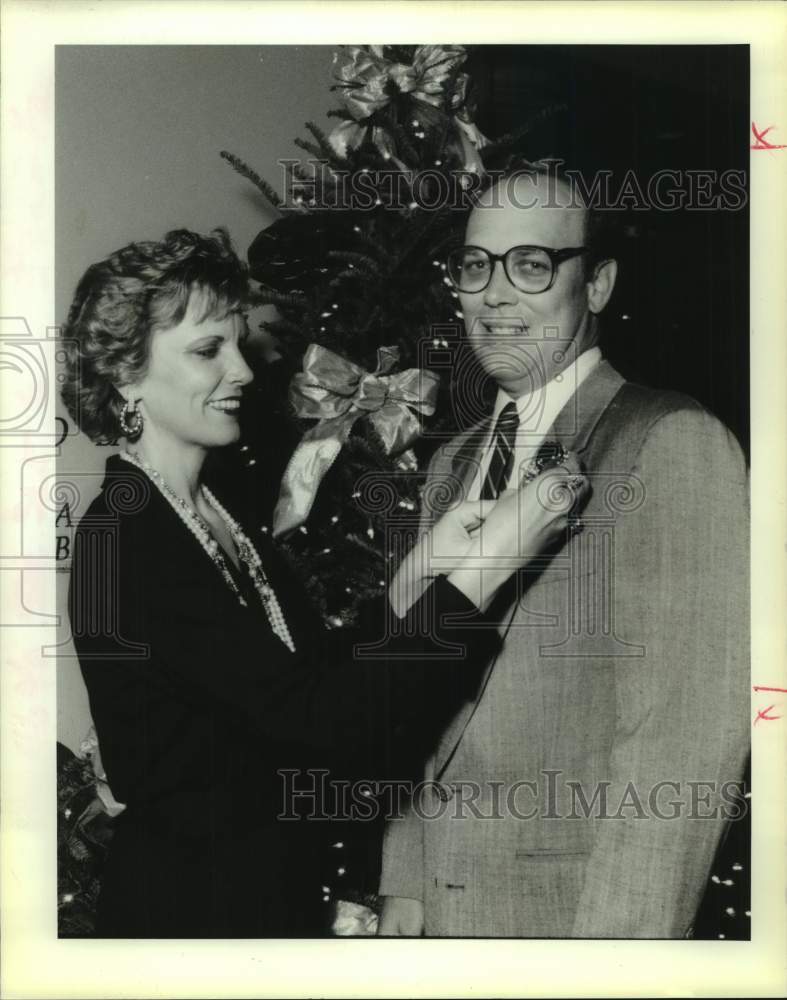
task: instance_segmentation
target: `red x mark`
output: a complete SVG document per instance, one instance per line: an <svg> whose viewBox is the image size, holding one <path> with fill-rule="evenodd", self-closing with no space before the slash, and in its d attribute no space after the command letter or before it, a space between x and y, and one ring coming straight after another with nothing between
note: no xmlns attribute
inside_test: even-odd
<svg viewBox="0 0 787 1000"><path fill-rule="evenodd" d="M768 721L775 721L783 717L780 716L774 716L767 714L775 707L774 703L763 710L758 710L757 716L754 721L755 726L760 719Z"/></svg>
<svg viewBox="0 0 787 1000"><path fill-rule="evenodd" d="M775 126L770 126L761 131L757 130L756 124L752 121L751 129L757 142L749 147L753 150L774 150L787 148L787 144L772 144L764 138Z"/></svg>

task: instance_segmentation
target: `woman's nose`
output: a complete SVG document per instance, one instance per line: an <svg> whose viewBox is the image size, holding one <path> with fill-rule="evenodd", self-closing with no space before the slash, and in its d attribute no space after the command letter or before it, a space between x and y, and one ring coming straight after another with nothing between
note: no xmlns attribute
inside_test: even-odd
<svg viewBox="0 0 787 1000"><path fill-rule="evenodd" d="M493 268L488 285L484 292L484 300L487 305L494 306L506 303L515 303L518 299L517 291L508 278L502 261L498 260L494 262Z"/></svg>
<svg viewBox="0 0 787 1000"><path fill-rule="evenodd" d="M254 373L247 363L240 348L236 345L229 366L228 376L229 380L241 386L249 384L254 378Z"/></svg>

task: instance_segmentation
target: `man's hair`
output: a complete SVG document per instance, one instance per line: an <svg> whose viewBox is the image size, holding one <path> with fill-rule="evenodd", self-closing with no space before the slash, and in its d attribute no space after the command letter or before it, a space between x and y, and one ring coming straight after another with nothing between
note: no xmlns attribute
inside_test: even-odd
<svg viewBox="0 0 787 1000"><path fill-rule="evenodd" d="M517 152L490 166L479 189L478 196L498 184L510 182L520 176L545 177L569 188L571 200L567 203L585 208L585 217L583 241L589 252L584 256L585 277L589 279L601 261L617 258L619 251L619 241L620 235L615 212L587 204L578 188L574 171L566 167L562 160L549 158L532 161Z"/></svg>
<svg viewBox="0 0 787 1000"><path fill-rule="evenodd" d="M168 329L183 321L192 293L199 293L199 323L210 316L221 318L248 303L248 270L235 254L226 230L216 229L207 237L182 229L168 232L160 242L136 242L128 245L89 267L79 282L62 334L66 369L61 394L66 408L80 429L97 444L115 444L120 434L119 416L125 401L115 386L132 383L144 375L148 363L151 334L157 330Z"/></svg>

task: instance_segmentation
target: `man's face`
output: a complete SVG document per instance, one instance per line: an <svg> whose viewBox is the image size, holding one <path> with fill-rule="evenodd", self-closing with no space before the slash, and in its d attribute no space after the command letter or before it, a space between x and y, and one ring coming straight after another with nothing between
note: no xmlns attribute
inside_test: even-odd
<svg viewBox="0 0 787 1000"><path fill-rule="evenodd" d="M486 372L514 397L536 389L549 381L595 341L595 325L591 308L592 289L585 278L584 259L581 255L560 263L551 288L542 293L530 294L519 290L508 281L502 262L496 262L488 287L481 292L459 293L467 334L475 355ZM521 176L503 181L486 193L470 217L464 242L500 255L518 245L534 245L557 249L584 245L585 209L578 207L558 207L557 202L565 206L567 192L561 188L549 200L548 178Z"/></svg>

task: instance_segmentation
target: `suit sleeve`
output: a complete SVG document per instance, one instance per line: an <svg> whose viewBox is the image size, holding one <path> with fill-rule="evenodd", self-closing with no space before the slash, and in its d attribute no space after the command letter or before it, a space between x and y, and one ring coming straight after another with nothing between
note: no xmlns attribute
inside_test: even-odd
<svg viewBox="0 0 787 1000"><path fill-rule="evenodd" d="M386 824L383 841L383 861L378 895L409 898L424 901L424 821L413 808L413 803L410 801L405 804L402 815L388 820Z"/></svg>
<svg viewBox="0 0 787 1000"><path fill-rule="evenodd" d="M621 658L615 667L616 717L608 801L630 803L616 817L598 821L572 937L664 938L685 936L689 931L724 823L723 783L739 781L743 772L749 734L748 505L746 467L736 440L717 420L702 411L682 410L660 417L648 432L633 470L645 489L640 508L618 518L615 541L614 603L616 635L645 647L641 658Z"/></svg>

